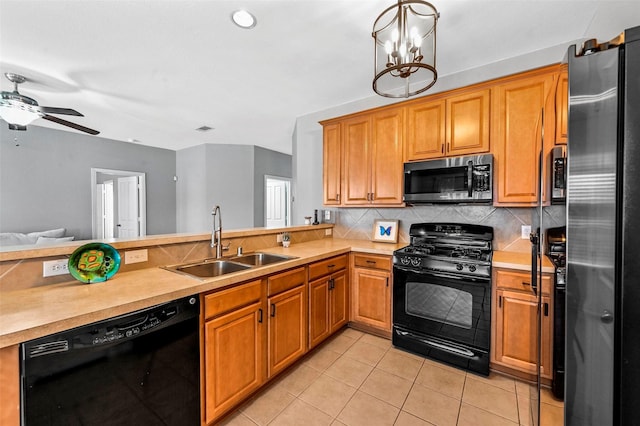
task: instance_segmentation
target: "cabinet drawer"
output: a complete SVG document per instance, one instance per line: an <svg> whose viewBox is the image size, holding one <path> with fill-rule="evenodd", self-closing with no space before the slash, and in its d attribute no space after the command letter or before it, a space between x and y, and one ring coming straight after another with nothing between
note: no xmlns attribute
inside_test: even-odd
<svg viewBox="0 0 640 426"><path fill-rule="evenodd" d="M373 255L369 254L363 254L357 253L353 255L354 257L354 267L363 267L367 268L380 269L389 272L391 269L391 258L388 256Z"/></svg>
<svg viewBox="0 0 640 426"><path fill-rule="evenodd" d="M510 289L531 292L531 276L529 272L520 272L497 269L495 271L495 285L499 288ZM549 294L553 284L552 281L552 276L548 275L542 275L542 294Z"/></svg>
<svg viewBox="0 0 640 426"><path fill-rule="evenodd" d="M313 263L314 264L309 265L309 281L312 281L323 276L340 270L346 268L347 264L347 254L343 255L337 256L326 260Z"/></svg>
<svg viewBox="0 0 640 426"><path fill-rule="evenodd" d="M262 280L257 280L228 289L206 295L204 298L204 310L205 318L210 318L241 307L260 300L261 294Z"/></svg>
<svg viewBox="0 0 640 426"><path fill-rule="evenodd" d="M302 267L271 276L268 279L268 296L274 295L297 286L305 284L306 272L304 267Z"/></svg>

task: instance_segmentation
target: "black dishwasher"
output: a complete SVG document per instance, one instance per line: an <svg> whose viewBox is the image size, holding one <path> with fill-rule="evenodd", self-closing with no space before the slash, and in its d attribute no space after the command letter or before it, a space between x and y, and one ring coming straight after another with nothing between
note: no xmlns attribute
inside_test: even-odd
<svg viewBox="0 0 640 426"><path fill-rule="evenodd" d="M21 408L22 424L26 426L43 425L172 425L200 425L199 312L199 300L196 295L30 341L21 345Z"/></svg>

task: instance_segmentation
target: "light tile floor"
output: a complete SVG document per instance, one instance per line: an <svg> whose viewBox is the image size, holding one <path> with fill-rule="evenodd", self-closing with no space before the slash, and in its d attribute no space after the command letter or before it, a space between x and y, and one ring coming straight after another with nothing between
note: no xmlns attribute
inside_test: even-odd
<svg viewBox="0 0 640 426"><path fill-rule="evenodd" d="M302 362L266 388L223 421L224 425L235 426L276 425L308 426L323 425L367 426L386 425L412 426L427 425L477 426L528 425L529 388L527 384L493 373L486 378L417 356L393 347L388 340L347 328L316 349ZM563 404L545 390L541 397L541 426L563 426Z"/></svg>

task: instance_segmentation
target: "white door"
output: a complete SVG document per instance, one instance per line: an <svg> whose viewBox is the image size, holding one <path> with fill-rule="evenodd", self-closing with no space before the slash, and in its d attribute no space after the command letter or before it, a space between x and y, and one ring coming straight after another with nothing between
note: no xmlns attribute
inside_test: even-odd
<svg viewBox="0 0 640 426"><path fill-rule="evenodd" d="M138 176L132 176L130 177L118 178L118 191L117 195L118 203L118 238L128 238L140 236L139 228L138 181Z"/></svg>
<svg viewBox="0 0 640 426"><path fill-rule="evenodd" d="M285 180L266 178L265 203L265 227L283 227L288 225L288 201L289 195L288 190L289 182Z"/></svg>

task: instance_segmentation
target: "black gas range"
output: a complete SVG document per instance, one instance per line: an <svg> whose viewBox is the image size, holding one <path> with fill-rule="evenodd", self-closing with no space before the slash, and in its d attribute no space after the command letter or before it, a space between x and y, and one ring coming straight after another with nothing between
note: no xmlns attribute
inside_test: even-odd
<svg viewBox="0 0 640 426"><path fill-rule="evenodd" d="M393 307L393 345L479 374L488 375L491 321L491 269L493 229L487 226L451 223L419 223L410 226L410 245L394 252Z"/></svg>

